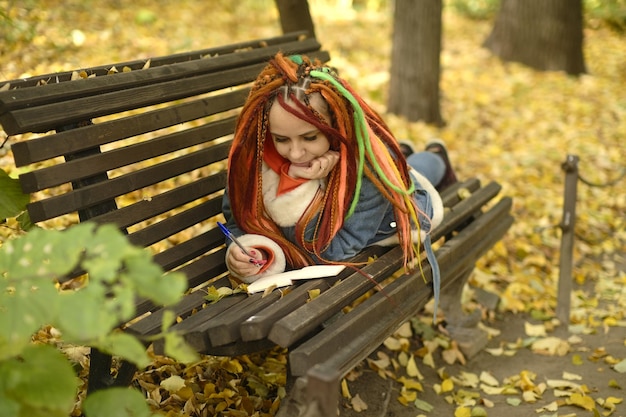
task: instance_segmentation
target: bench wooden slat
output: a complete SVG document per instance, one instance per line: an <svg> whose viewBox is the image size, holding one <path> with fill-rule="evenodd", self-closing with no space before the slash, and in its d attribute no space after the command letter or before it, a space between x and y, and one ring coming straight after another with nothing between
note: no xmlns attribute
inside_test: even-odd
<svg viewBox="0 0 626 417"><path fill-rule="evenodd" d="M208 323L200 328L193 329L195 331L203 331L207 333L212 346L220 346L235 342L241 339L240 326L243 321L277 301L281 296L281 291L275 291L266 295L260 293L249 295L247 299L239 304L236 309L231 309L227 315L222 315Z"/></svg>
<svg viewBox="0 0 626 417"><path fill-rule="evenodd" d="M155 255L154 259L164 270L169 271L210 251L224 244L224 237L219 229L215 228L201 234L195 236L185 241L178 243L174 246L163 251Z"/></svg>
<svg viewBox="0 0 626 417"><path fill-rule="evenodd" d="M264 60L260 58L259 63L220 72L199 75L182 79L166 73L171 80L155 84L147 84L155 80L146 76L145 85L131 84L133 88L103 92L86 91L76 88L77 93L67 92L75 84L80 84L84 79L69 83L44 86L50 88L58 86L60 90L57 101L47 103L40 103L35 107L25 107L0 115L0 122L8 134L18 134L26 131L42 133L65 125L138 108L180 99L235 86L253 81L266 64ZM181 66L198 65L204 60L181 64L173 64ZM128 73L99 78L102 80L133 74ZM161 72L171 69L169 66L153 69ZM21 91L27 92L32 89L17 90L14 95ZM94 88L91 84L85 89L90 90ZM22 98L27 103L31 97ZM226 55L224 58L237 59ZM149 70L137 71L140 74ZM19 100L17 96L12 104ZM108 89L112 88L105 84Z"/></svg>
<svg viewBox="0 0 626 417"><path fill-rule="evenodd" d="M389 333L425 305L432 297L431 271L430 266L425 265L423 270L429 282L424 281L418 272L400 277L385 288L387 295L397 303L392 303L381 293L377 293L343 317L295 349L290 354L290 368L293 375L303 375L316 364L324 362L329 358L327 366L344 374L383 342ZM460 232L458 238L445 243L437 253L443 277L448 277L442 281L442 290L456 281L454 277L471 267L477 259L500 239L512 224L513 219L509 214L512 200L504 198L491 210L472 223L469 227ZM489 231L481 240L475 238L474 232L488 227Z"/></svg>
<svg viewBox="0 0 626 417"><path fill-rule="evenodd" d="M240 70L232 70L231 74L220 73L203 75L188 79L171 81L156 85L151 85L96 95L77 98L70 100L41 105L37 107L14 110L6 117L0 117L0 121L8 134L14 134L25 129L38 133L43 133L66 125L126 111L201 94L218 89L231 87L247 81L251 81L265 65L259 64L245 69L245 73Z"/></svg>
<svg viewBox="0 0 626 417"><path fill-rule="evenodd" d="M370 289L374 288L375 283L384 280L399 268L402 263L401 247L396 247L380 257L373 263L362 268L362 273L356 272L319 296L276 322L269 333L268 338L280 346L289 347L337 313L344 307L355 300ZM361 273L370 274L371 280Z"/></svg>
<svg viewBox="0 0 626 417"><path fill-rule="evenodd" d="M228 271L224 262L225 256L225 248L205 255L191 263L187 264L181 268L175 270L184 273L187 277L189 288L195 288L195 287L212 283L214 278L226 274ZM227 281L222 281L224 285L229 285Z"/></svg>
<svg viewBox="0 0 626 417"><path fill-rule="evenodd" d="M241 324L240 329L242 340L247 341L256 340L267 337L272 326L281 318L303 305L307 303L310 297L308 293L309 290L318 290L322 293L332 287L335 283L344 279L353 272L351 268L347 268L335 277L332 277L306 281L295 285L278 300L274 303L251 317ZM391 249L390 247L372 246L365 249L358 255L353 258L352 262L358 263L367 261L370 258L377 258Z"/></svg>
<svg viewBox="0 0 626 417"><path fill-rule="evenodd" d="M73 212L83 207L89 207L125 194L132 190L137 190L208 165L215 162L223 160L228 156L229 144L224 143L176 159L151 166L107 181L103 183L99 183L40 201L33 202L27 206L32 220L37 222L49 219Z"/></svg>
<svg viewBox="0 0 626 417"><path fill-rule="evenodd" d="M224 256L224 251L219 251L214 253L204 256L193 262L186 265L178 270L186 275L188 279L189 288L193 288L201 285L216 278L211 284L218 286L228 286L229 282L227 277L223 276L227 271L223 261L220 265L219 258ZM153 305L149 300L141 299L136 302L136 308L137 316L150 312L156 311L162 307ZM180 315L187 315L191 313L191 310L187 311L183 311Z"/></svg>
<svg viewBox="0 0 626 417"><path fill-rule="evenodd" d="M226 171L224 170L212 175L202 178L190 183L181 185L175 188L149 198L138 201L132 204L93 218L90 220L101 224L108 223L115 223L120 229L124 229L130 226L170 211L188 203L192 202L224 189L226 182Z"/></svg>
<svg viewBox="0 0 626 417"><path fill-rule="evenodd" d="M78 152L120 140L206 117L239 107L245 100L249 92L249 88L244 88L218 96L208 97L198 100L123 118L104 122L95 125L85 126L78 129L67 130L53 135L44 136L26 141L18 142L12 145L16 166L20 167L33 163Z"/></svg>
<svg viewBox="0 0 626 417"><path fill-rule="evenodd" d="M221 212L222 199L220 198L204 202L186 210L180 213L174 214L158 222L149 225L129 235L130 242L136 245L147 247L152 245L193 226L201 223Z"/></svg>
<svg viewBox="0 0 626 417"><path fill-rule="evenodd" d="M227 79L241 79L250 81L255 78L259 71L249 79L247 75L249 69L264 66L271 57L280 51L300 51L313 53L321 48L319 44L314 38L309 38L299 41L294 41L262 48L248 50L243 53L235 53L159 66L136 71L124 72L87 79L80 79L69 82L55 83L37 87L13 89L0 93L0 114L32 107L40 107L57 102L66 102L85 97L105 95L110 92L116 93L131 90L143 91L145 86L155 86L158 90L162 84L168 85L172 81L176 82L193 77L208 75L218 72L224 73ZM237 76L233 70L244 70L240 73L245 77ZM41 93L37 88L46 88L46 94Z"/></svg>
<svg viewBox="0 0 626 417"><path fill-rule="evenodd" d="M494 182L491 182L472 194L471 197L464 199L454 206L446 216L445 220L433 233L433 240L437 240L441 237L446 235L451 232L467 219L469 213L477 213L488 202L499 193L502 187L498 184Z"/></svg>
<svg viewBox="0 0 626 417"><path fill-rule="evenodd" d="M123 62L119 63L82 68L88 75L106 76L114 65L118 71L122 71L125 66L133 70L142 70L149 59L151 68L175 63L191 61L208 57L219 56L244 50L260 48L270 45L280 44L308 37L308 32L304 31L299 31L264 39L239 42L222 46L207 48L199 50L182 52L166 56L154 57ZM67 82L71 80L72 74L76 71L64 71L62 72L50 73L31 77L24 79L18 79L0 82L0 87L6 84L10 84L10 88L22 88L38 86L42 80L45 84Z"/></svg>
<svg viewBox="0 0 626 417"><path fill-rule="evenodd" d="M170 134L124 147L72 160L65 163L44 168L24 174L20 177L26 187L30 187L27 192L33 192L53 187L79 179L87 178L122 167L132 165L143 161L172 153L176 151L203 144L209 141L228 135L235 123L235 118L231 117L211 124L193 128L180 132Z"/></svg>

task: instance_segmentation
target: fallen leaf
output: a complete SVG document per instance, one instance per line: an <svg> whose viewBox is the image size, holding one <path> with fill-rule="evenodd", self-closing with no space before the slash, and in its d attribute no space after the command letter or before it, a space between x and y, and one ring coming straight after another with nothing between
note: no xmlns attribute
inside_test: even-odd
<svg viewBox="0 0 626 417"><path fill-rule="evenodd" d="M524 326L526 335L532 337L543 337L547 336L547 334L546 329L544 324L540 324L534 325L528 322L525 322Z"/></svg>
<svg viewBox="0 0 626 417"><path fill-rule="evenodd" d="M593 410L595 407L595 402L593 398L589 396L583 394L577 393L573 393L567 401L567 404L575 405L589 411Z"/></svg>
<svg viewBox="0 0 626 417"><path fill-rule="evenodd" d="M368 409L368 405L362 400L359 394L357 394L352 398L350 403L352 407L357 413L360 412L364 411Z"/></svg>
<svg viewBox="0 0 626 417"><path fill-rule="evenodd" d="M621 373L626 373L626 359L623 360L613 366L613 369L618 372Z"/></svg>
<svg viewBox="0 0 626 417"><path fill-rule="evenodd" d="M433 411L434 407L435 406L433 406L427 402L420 399L416 399L413 403L415 407L422 411L429 412Z"/></svg>
<svg viewBox="0 0 626 417"><path fill-rule="evenodd" d="M168 392L172 393L176 392L185 387L185 380L177 375L173 375L160 382L160 386L167 390Z"/></svg>

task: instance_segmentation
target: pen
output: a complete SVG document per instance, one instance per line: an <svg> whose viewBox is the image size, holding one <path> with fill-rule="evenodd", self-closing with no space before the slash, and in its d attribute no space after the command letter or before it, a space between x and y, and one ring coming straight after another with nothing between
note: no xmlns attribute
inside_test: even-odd
<svg viewBox="0 0 626 417"><path fill-rule="evenodd" d="M224 235L239 247L246 255L250 257L250 262L258 266L262 266L267 262L264 260L258 260L253 257L238 240L226 226L220 222L217 222L217 224Z"/></svg>

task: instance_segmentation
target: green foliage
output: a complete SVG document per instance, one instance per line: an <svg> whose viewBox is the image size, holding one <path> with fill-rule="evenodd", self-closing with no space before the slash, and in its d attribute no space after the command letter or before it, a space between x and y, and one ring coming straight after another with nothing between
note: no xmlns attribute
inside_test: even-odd
<svg viewBox="0 0 626 417"><path fill-rule="evenodd" d="M626 0L584 0L585 12L587 16L587 20L598 20L605 23L610 27L619 32L626 32Z"/></svg>
<svg viewBox="0 0 626 417"><path fill-rule="evenodd" d="M84 402L83 407L87 417L109 417L113 416L120 417L150 417L153 415L147 407L143 396L136 390L117 387L96 392L88 397ZM120 407L119 404L124 404L124 407Z"/></svg>
<svg viewBox="0 0 626 417"><path fill-rule="evenodd" d="M178 301L186 288L186 280L182 274L172 273L165 275L144 249L131 245L123 234L113 225L98 226L86 222L63 231L36 229L21 237L10 240L0 247L0 279L3 285L0 289L0 388L0 415L66 415L72 409L76 388L76 378L67 359L50 347L32 345L31 336L46 324L60 330L65 342L94 347L133 362L141 368L151 363L143 344L133 336L115 330L118 325L133 318L135 314L134 306L136 297L145 297L160 305L170 305ZM80 290L58 291L55 280L79 268L88 272L88 283ZM175 333L167 334L166 352L171 356L184 362L195 360L196 356ZM128 394L128 401L115 399L115 405L134 411L134 395ZM96 411L99 406L97 400L89 400Z"/></svg>
<svg viewBox="0 0 626 417"><path fill-rule="evenodd" d="M33 226L26 210L26 206L30 200L30 196L22 192L19 181L10 177L4 170L0 170L0 187L3 191L0 195L0 220L16 217L22 230L28 230Z"/></svg>
<svg viewBox="0 0 626 417"><path fill-rule="evenodd" d="M29 417L38 416L54 416L65 417L71 411L75 400L75 395L78 388L78 383L71 365L63 354L53 347L46 345L32 345L23 349L20 356L0 362L0 405L0 415L8 415Z"/></svg>
<svg viewBox="0 0 626 417"><path fill-rule="evenodd" d="M499 8L500 0L450 0L448 5L459 14L475 20L487 20L493 18Z"/></svg>

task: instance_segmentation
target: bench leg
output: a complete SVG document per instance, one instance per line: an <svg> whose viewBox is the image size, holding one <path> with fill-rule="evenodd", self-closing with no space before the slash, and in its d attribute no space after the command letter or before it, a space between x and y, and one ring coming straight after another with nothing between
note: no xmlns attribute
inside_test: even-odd
<svg viewBox="0 0 626 417"><path fill-rule="evenodd" d="M477 326L481 318L481 312L478 308L468 315L463 310L461 300L463 290L467 281L473 270L473 267L461 272L460 278L453 280L454 284L442 289L440 300L440 304L445 316L447 324L446 328L450 335L458 344L460 349L466 357L470 358L474 356L488 344L488 334Z"/></svg>
<svg viewBox="0 0 626 417"><path fill-rule="evenodd" d="M294 384L288 392L287 396L282 400L278 412L276 413L276 417L329 417L322 411L322 405L318 402L318 398L311 400L308 397L308 393L309 389L308 384L308 380L306 376L301 376L296 379ZM338 390L338 386L334 386L333 389Z"/></svg>
<svg viewBox="0 0 626 417"><path fill-rule="evenodd" d="M102 352L92 347L90 357L90 365L88 383L88 393L92 393L98 390L113 386L129 386L137 369L131 362L123 361L115 378L111 375L111 371L113 359L111 355Z"/></svg>

